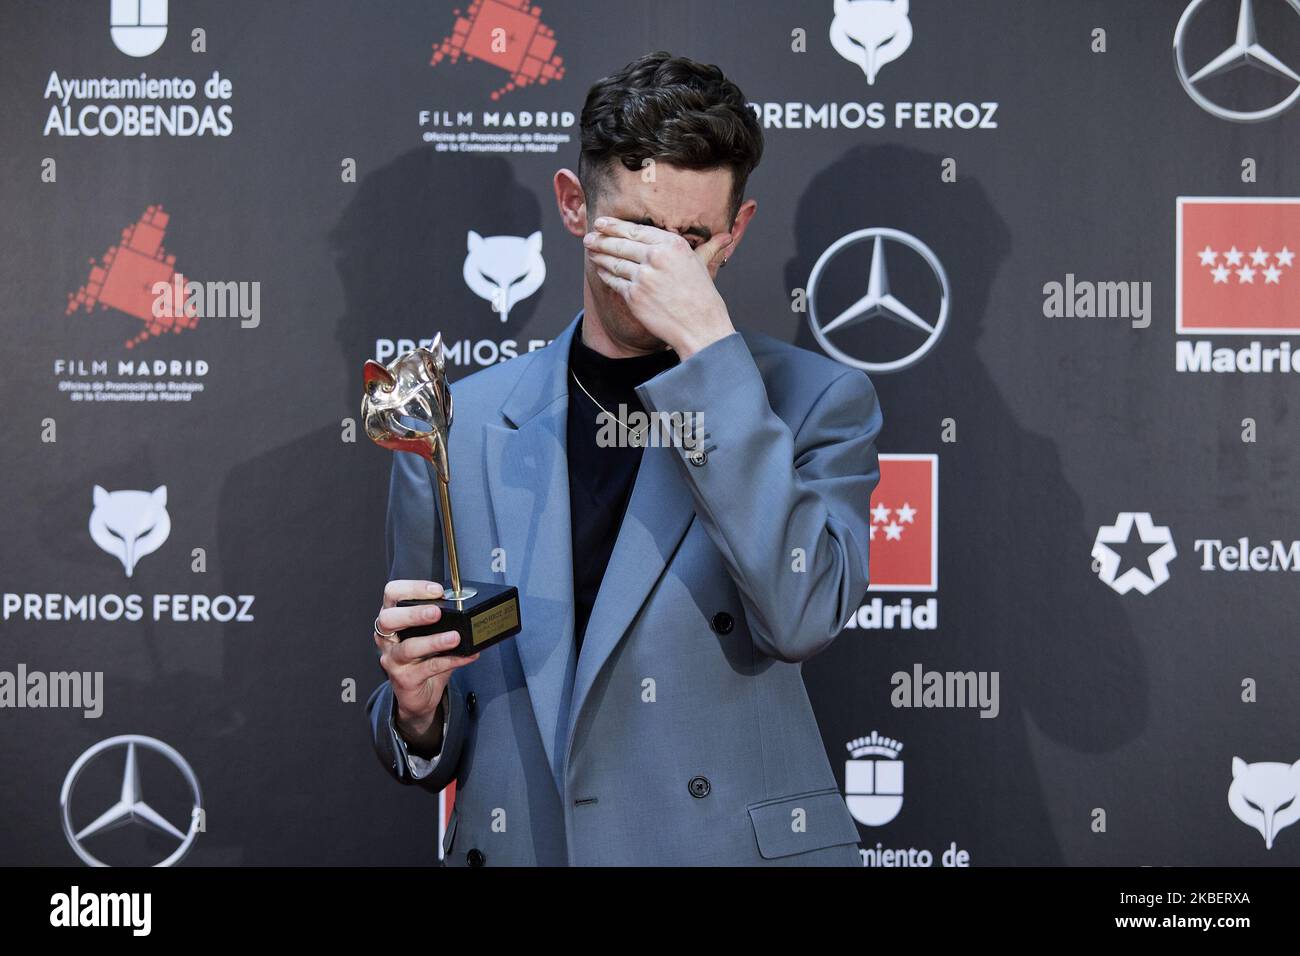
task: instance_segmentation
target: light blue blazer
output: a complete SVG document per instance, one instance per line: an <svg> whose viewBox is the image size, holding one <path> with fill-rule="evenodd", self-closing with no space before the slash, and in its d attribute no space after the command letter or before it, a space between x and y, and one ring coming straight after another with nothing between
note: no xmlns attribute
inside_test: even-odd
<svg viewBox="0 0 1300 956"><path fill-rule="evenodd" d="M443 748L432 770L407 753L392 729L392 691L385 681L366 705L380 762L400 781L437 791L456 780L455 808L442 843L448 865L860 865L857 829L837 788L801 675L801 663L829 646L865 594L868 581L868 507L879 473L875 443L883 418L866 374L766 336L736 332L637 388L647 411L702 413L705 455L691 460L682 448L648 447L579 654L575 652L570 503L567 472L568 356L576 319L547 347L477 372L452 386L455 417L450 443L453 511L463 578L518 586L523 630L453 676ZM395 455L387 523L391 578L447 580L431 474L422 458Z"/></svg>

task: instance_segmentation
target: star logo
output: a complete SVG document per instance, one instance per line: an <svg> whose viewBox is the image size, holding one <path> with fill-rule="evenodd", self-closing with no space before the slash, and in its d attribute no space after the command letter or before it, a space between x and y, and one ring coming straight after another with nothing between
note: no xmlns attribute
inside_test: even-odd
<svg viewBox="0 0 1300 956"><path fill-rule="evenodd" d="M1177 553L1170 529L1153 523L1150 513L1120 512L1114 525L1100 527L1092 551L1102 581L1121 595L1135 589L1145 596L1170 579L1168 566ZM1129 545L1135 528L1141 545L1154 546L1154 550L1146 549L1146 571L1135 562L1120 574L1122 562L1118 548Z"/></svg>

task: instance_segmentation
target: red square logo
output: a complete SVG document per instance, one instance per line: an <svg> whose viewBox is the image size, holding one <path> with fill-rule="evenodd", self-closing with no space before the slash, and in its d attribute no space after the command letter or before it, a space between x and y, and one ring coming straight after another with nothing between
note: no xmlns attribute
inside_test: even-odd
<svg viewBox="0 0 1300 956"><path fill-rule="evenodd" d="M510 71L518 69L539 27L539 20L525 7L520 9L492 0L486 0L472 26L465 44L465 52L483 61Z"/></svg>
<svg viewBox="0 0 1300 956"><path fill-rule="evenodd" d="M880 454L881 477L870 501L870 542L869 591L937 591L938 505L937 454Z"/></svg>
<svg viewBox="0 0 1300 956"><path fill-rule="evenodd" d="M147 321L153 318L153 303L158 298L153 289L158 282L171 283L175 268L167 263L151 256L143 255L128 247L119 247L98 297L101 304Z"/></svg>
<svg viewBox="0 0 1300 956"><path fill-rule="evenodd" d="M1249 334L1290 334L1300 332L1300 278L1294 261L1300 246L1300 198L1179 197L1177 201L1176 330L1181 333Z"/></svg>

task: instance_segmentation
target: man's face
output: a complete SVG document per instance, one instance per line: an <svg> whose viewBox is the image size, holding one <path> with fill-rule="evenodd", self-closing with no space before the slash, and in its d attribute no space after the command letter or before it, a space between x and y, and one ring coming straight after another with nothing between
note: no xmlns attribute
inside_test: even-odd
<svg viewBox="0 0 1300 956"><path fill-rule="evenodd" d="M598 216L607 216L679 233L694 247L731 228L730 210L733 175L730 169L688 170L661 162L640 170L630 170L614 161L609 164L598 184L594 202L588 201L586 218L588 229ZM620 296L596 276L594 265L586 258L584 265L586 282L609 337L624 347L640 351L651 351L665 346L635 319ZM716 262L709 265L710 273L716 276Z"/></svg>

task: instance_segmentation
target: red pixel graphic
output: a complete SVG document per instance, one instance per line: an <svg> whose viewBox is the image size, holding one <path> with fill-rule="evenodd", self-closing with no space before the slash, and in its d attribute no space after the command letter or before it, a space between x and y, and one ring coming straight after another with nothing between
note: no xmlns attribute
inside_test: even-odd
<svg viewBox="0 0 1300 956"><path fill-rule="evenodd" d="M498 100L502 94L535 82L544 85L549 81L562 79L564 75L563 59L555 55L556 43L553 31L540 21L541 8L532 6L529 0L473 0L464 16L459 10L454 11L457 18L452 33L434 47L430 65L435 66L445 58L455 63L462 56L471 61L478 59L510 73L510 82L491 93L492 100Z"/></svg>
<svg viewBox="0 0 1300 956"><path fill-rule="evenodd" d="M144 322L144 330L124 343L128 349L152 336L194 328L198 322L198 315L187 314L183 291L186 279L174 269L175 256L166 254L162 244L169 217L160 205L150 205L136 223L123 230L120 244L108 248L99 264L90 259L91 270L86 283L74 294L69 294L66 314L72 314L81 306L88 314L98 302L102 310L112 307ZM166 282L169 286L170 307L157 310L170 314L155 316L155 304L160 298L153 290L157 282Z"/></svg>

